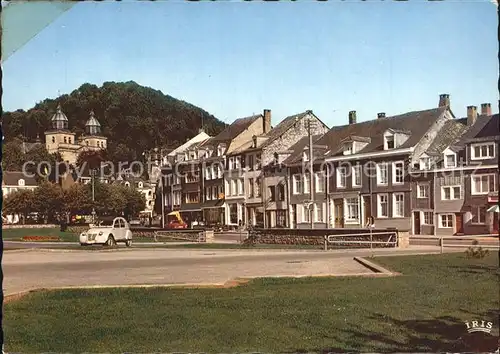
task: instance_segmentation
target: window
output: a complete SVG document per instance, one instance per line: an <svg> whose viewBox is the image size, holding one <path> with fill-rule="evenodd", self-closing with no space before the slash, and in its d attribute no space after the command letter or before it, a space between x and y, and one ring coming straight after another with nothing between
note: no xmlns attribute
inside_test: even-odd
<svg viewBox="0 0 500 354"><path fill-rule="evenodd" d="M481 207L477 206L479 207L473 207L472 212L472 223L475 224L485 224L486 220L486 207Z"/></svg>
<svg viewBox="0 0 500 354"><path fill-rule="evenodd" d="M64 137L64 142L66 145L67 141L67 137Z"/></svg>
<svg viewBox="0 0 500 354"><path fill-rule="evenodd" d="M454 154L448 154L446 155L445 156L445 160L444 162L445 168L452 168L456 167L456 155Z"/></svg>
<svg viewBox="0 0 500 354"><path fill-rule="evenodd" d="M190 193L186 193L186 203L190 204L195 203L199 203L199 194L196 192L192 192Z"/></svg>
<svg viewBox="0 0 500 354"><path fill-rule="evenodd" d="M276 213L276 226L281 227L286 227L286 211L284 210L277 210Z"/></svg>
<svg viewBox="0 0 500 354"><path fill-rule="evenodd" d="M20 186L24 186L25 184L25 180L23 179L19 179L18 182L19 187Z"/></svg>
<svg viewBox="0 0 500 354"><path fill-rule="evenodd" d="M303 222L310 222L310 219L311 209L309 209L313 206L310 206L310 208L305 208L307 207L303 206Z"/></svg>
<svg viewBox="0 0 500 354"><path fill-rule="evenodd" d="M452 228L453 226L453 215L451 214L443 214L445 215L440 215L440 224L442 228Z"/></svg>
<svg viewBox="0 0 500 354"><path fill-rule="evenodd" d="M351 155L353 152L353 142L348 142L350 143L345 143L343 147L343 154L346 155Z"/></svg>
<svg viewBox="0 0 500 354"><path fill-rule="evenodd" d="M434 215L433 212L423 212L423 224L426 225L434 225L433 218Z"/></svg>
<svg viewBox="0 0 500 354"><path fill-rule="evenodd" d="M303 193L306 194L306 193L310 193L310 176L307 174L306 174L303 176L304 180Z"/></svg>
<svg viewBox="0 0 500 354"><path fill-rule="evenodd" d="M205 170L206 178L204 179L208 180L212 179L212 170L210 166L207 166Z"/></svg>
<svg viewBox="0 0 500 354"><path fill-rule="evenodd" d="M206 200L211 200L212 198L212 191L211 187L207 187L206 189L205 187L205 196Z"/></svg>
<svg viewBox="0 0 500 354"><path fill-rule="evenodd" d="M89 146L89 142L90 141L86 140L86 145Z"/></svg>
<svg viewBox="0 0 500 354"><path fill-rule="evenodd" d="M199 181L198 177L195 173L189 172L186 176L186 183L194 183ZM142 186L139 186L139 188L142 188Z"/></svg>
<svg viewBox="0 0 500 354"><path fill-rule="evenodd" d="M235 168L234 157L230 157L229 159L229 163L228 167L230 171L231 170Z"/></svg>
<svg viewBox="0 0 500 354"><path fill-rule="evenodd" d="M489 143L487 144L480 144L471 146L471 159L473 160L477 160L494 158L495 156L495 150L494 145L493 143Z"/></svg>
<svg viewBox="0 0 500 354"><path fill-rule="evenodd" d="M380 163L382 164L377 164L377 184L380 185L387 185L388 183L387 168L387 164L385 163Z"/></svg>
<svg viewBox="0 0 500 354"><path fill-rule="evenodd" d="M235 196L236 195L238 194L237 189L237 185L236 180L231 180L231 195Z"/></svg>
<svg viewBox="0 0 500 354"><path fill-rule="evenodd" d="M303 161L309 161L309 153L308 151L304 151L303 154Z"/></svg>
<svg viewBox="0 0 500 354"><path fill-rule="evenodd" d="M55 143L55 137L52 137L52 143ZM87 145L88 145L88 144L87 143Z"/></svg>
<svg viewBox="0 0 500 354"><path fill-rule="evenodd" d="M322 222L324 221L323 214L323 203L316 203L315 206L315 222Z"/></svg>
<svg viewBox="0 0 500 354"><path fill-rule="evenodd" d="M441 199L444 200L456 200L461 199L461 187L459 186L444 186L446 187L442 187L442 194Z"/></svg>
<svg viewBox="0 0 500 354"><path fill-rule="evenodd" d="M256 168L254 169L259 170L261 169L261 155L260 153L256 155Z"/></svg>
<svg viewBox="0 0 500 354"><path fill-rule="evenodd" d="M495 179L495 175L491 174L492 175L473 175L471 178L471 194L476 195L483 194L487 194L490 192L495 192L496 190Z"/></svg>
<svg viewBox="0 0 500 354"><path fill-rule="evenodd" d="M346 187L347 177L346 167L338 167L337 170L337 188L344 188Z"/></svg>
<svg viewBox="0 0 500 354"><path fill-rule="evenodd" d="M244 195L244 180L245 179L241 178L239 179L238 180L238 189L239 195Z"/></svg>
<svg viewBox="0 0 500 354"><path fill-rule="evenodd" d="M271 202L275 202L276 200L276 187L274 186L269 186L270 200Z"/></svg>
<svg viewBox="0 0 500 354"><path fill-rule="evenodd" d="M238 205L236 204L230 204L230 223L233 224L237 224L238 222Z"/></svg>
<svg viewBox="0 0 500 354"><path fill-rule="evenodd" d="M213 177L214 179L217 178L219 179L222 178L222 172L223 170L219 164L215 164L214 166L213 164L214 172Z"/></svg>
<svg viewBox="0 0 500 354"><path fill-rule="evenodd" d="M315 188L316 192L324 192L325 181L325 173L323 172L319 172L315 174Z"/></svg>
<svg viewBox="0 0 500 354"><path fill-rule="evenodd" d="M219 199L218 187L217 186L213 186L212 189L212 193L213 199Z"/></svg>
<svg viewBox="0 0 500 354"><path fill-rule="evenodd" d="M386 217L388 217L388 195L386 194L379 194L378 197L378 213L377 213L379 218Z"/></svg>
<svg viewBox="0 0 500 354"><path fill-rule="evenodd" d="M235 167L233 168L237 169L240 169L241 167L241 157L239 156L238 155L235 159Z"/></svg>
<svg viewBox="0 0 500 354"><path fill-rule="evenodd" d="M68 138L68 139L69 144L73 143L72 142L71 138ZM102 143L101 142L101 144L102 144Z"/></svg>
<svg viewBox="0 0 500 354"><path fill-rule="evenodd" d="M294 175L293 178L293 194L298 194L302 193L302 186L301 175Z"/></svg>
<svg viewBox="0 0 500 354"><path fill-rule="evenodd" d="M138 183L138 188L143 188L143 183L141 182Z"/></svg>
<svg viewBox="0 0 500 354"><path fill-rule="evenodd" d="M254 168L254 156L255 155L252 154L248 155L248 166L250 171L252 171Z"/></svg>
<svg viewBox="0 0 500 354"><path fill-rule="evenodd" d="M174 191L173 199L174 201L174 205L180 205L181 203L181 192L179 191L175 192Z"/></svg>
<svg viewBox="0 0 500 354"><path fill-rule="evenodd" d="M396 162L391 166L393 166L393 170L392 183L395 184L402 184L404 181L404 163L402 162Z"/></svg>
<svg viewBox="0 0 500 354"><path fill-rule="evenodd" d="M352 171L352 186L355 187L360 187L361 185L361 166L359 165L355 165L357 166L353 166Z"/></svg>
<svg viewBox="0 0 500 354"><path fill-rule="evenodd" d="M254 190L255 192L254 180L253 178L249 178L248 181L249 188L248 191L248 196L249 198L253 198L254 196Z"/></svg>
<svg viewBox="0 0 500 354"><path fill-rule="evenodd" d="M284 184L279 184L278 187L278 200L280 201L284 201L285 199L285 188Z"/></svg>
<svg viewBox="0 0 500 354"><path fill-rule="evenodd" d="M404 194L402 193L397 193L393 194L393 217L404 217Z"/></svg>
<svg viewBox="0 0 500 354"><path fill-rule="evenodd" d="M258 178L256 179L255 188L255 195L256 197L260 197L261 195L261 183L262 183L260 178Z"/></svg>
<svg viewBox="0 0 500 354"><path fill-rule="evenodd" d="M346 209L346 221L357 222L359 222L359 199L357 198L347 198L345 199Z"/></svg>
<svg viewBox="0 0 500 354"><path fill-rule="evenodd" d="M395 144L394 135L386 135L384 138L384 144L385 150L393 149L395 148Z"/></svg>
<svg viewBox="0 0 500 354"><path fill-rule="evenodd" d="M428 184L424 184L422 185L417 185L417 198L428 198L429 196L429 186Z"/></svg>

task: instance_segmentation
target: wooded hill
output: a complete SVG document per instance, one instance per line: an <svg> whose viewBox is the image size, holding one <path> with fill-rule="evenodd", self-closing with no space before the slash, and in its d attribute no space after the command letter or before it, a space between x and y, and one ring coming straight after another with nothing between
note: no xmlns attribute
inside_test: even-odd
<svg viewBox="0 0 500 354"><path fill-rule="evenodd" d="M102 127L102 134L108 138L108 154L113 156L113 160L130 161L140 157L142 152L157 147L174 148L196 135L202 126L207 134L214 135L223 130L226 125L215 117L202 109L186 102L164 94L160 91L130 81L124 83L106 82L100 87L87 83L72 92L53 99L46 99L27 111L2 112L2 127L6 142L22 136L27 142L34 142L38 135L44 143L44 132L50 128L50 120L59 103L69 120L69 128L78 135L84 132L85 124L89 117L89 112L93 110Z"/></svg>

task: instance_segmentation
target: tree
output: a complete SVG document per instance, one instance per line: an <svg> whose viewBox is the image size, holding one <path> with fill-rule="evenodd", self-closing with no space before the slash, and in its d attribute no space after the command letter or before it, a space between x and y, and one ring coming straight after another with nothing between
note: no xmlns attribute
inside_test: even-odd
<svg viewBox="0 0 500 354"><path fill-rule="evenodd" d="M102 151L97 151L87 150L80 153L77 158L76 162L76 166L82 171L95 170L101 168L101 163L105 161L105 153Z"/></svg>
<svg viewBox="0 0 500 354"><path fill-rule="evenodd" d="M9 194L4 200L3 205L3 211L8 214L22 214L22 223L24 224L27 217L29 213L33 211L34 192L31 190L19 190Z"/></svg>
<svg viewBox="0 0 500 354"><path fill-rule="evenodd" d="M122 185L116 185L116 190L124 196L125 202L125 207L123 211L126 219L137 216L141 211L145 209L146 205L146 199L144 194L131 187L129 187Z"/></svg>
<svg viewBox="0 0 500 354"><path fill-rule="evenodd" d="M57 215L63 210L63 195L61 187L59 185L46 181L42 181L42 183L34 190L33 210L38 212L44 219L45 223L56 220Z"/></svg>
<svg viewBox="0 0 500 354"><path fill-rule="evenodd" d="M63 192L63 210L71 215L84 214L90 214L92 210L92 202L90 186L91 185L75 184Z"/></svg>
<svg viewBox="0 0 500 354"><path fill-rule="evenodd" d="M21 171L24 161L24 155L21 148L22 144L22 141L18 139L14 139L14 140L7 142L3 144L2 159L2 169L5 171Z"/></svg>

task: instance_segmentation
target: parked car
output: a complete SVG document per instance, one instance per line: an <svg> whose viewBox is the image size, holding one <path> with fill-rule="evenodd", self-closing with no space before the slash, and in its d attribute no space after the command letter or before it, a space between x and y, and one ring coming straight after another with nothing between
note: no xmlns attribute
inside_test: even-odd
<svg viewBox="0 0 500 354"><path fill-rule="evenodd" d="M125 243L127 247L130 247L132 243L132 233L129 225L123 217L115 217L117 218L99 221L97 224L91 226L89 230L81 233L79 237L80 245L84 246L85 245L100 244L108 246L116 245L119 241Z"/></svg>

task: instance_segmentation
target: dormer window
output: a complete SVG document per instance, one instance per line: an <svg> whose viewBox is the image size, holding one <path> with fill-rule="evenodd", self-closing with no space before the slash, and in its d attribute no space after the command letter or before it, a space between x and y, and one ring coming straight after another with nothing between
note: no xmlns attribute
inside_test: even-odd
<svg viewBox="0 0 500 354"><path fill-rule="evenodd" d="M454 152L448 149L444 151L444 167L447 168L454 168L457 166L456 155Z"/></svg>
<svg viewBox="0 0 500 354"><path fill-rule="evenodd" d="M309 153L308 151L304 151L303 154L303 161L309 161Z"/></svg>
<svg viewBox="0 0 500 354"><path fill-rule="evenodd" d="M354 143L352 142L347 142L349 143L345 143L343 147L343 154L346 155L350 155L354 153L354 151L353 146L354 148Z"/></svg>
<svg viewBox="0 0 500 354"><path fill-rule="evenodd" d="M20 186L24 186L25 184L25 180L23 179L19 179L18 182L19 187Z"/></svg>
<svg viewBox="0 0 500 354"><path fill-rule="evenodd" d="M426 156L420 158L419 166L420 170L429 170L430 168L430 158Z"/></svg>
<svg viewBox="0 0 500 354"><path fill-rule="evenodd" d="M143 183L141 182L138 183L138 188L143 188Z"/></svg>
<svg viewBox="0 0 500 354"><path fill-rule="evenodd" d="M384 136L384 149L387 150L394 149L395 147L395 141L394 136L393 134L389 134Z"/></svg>

